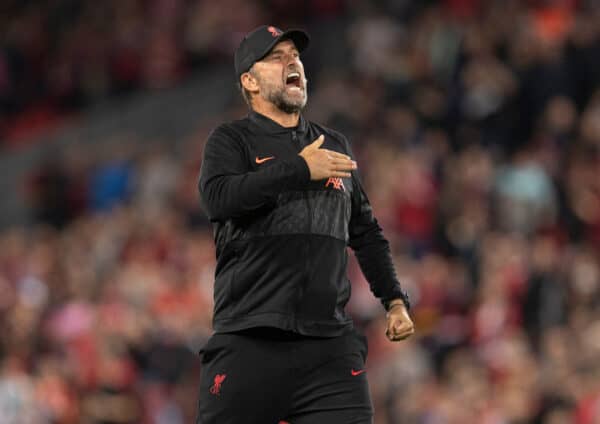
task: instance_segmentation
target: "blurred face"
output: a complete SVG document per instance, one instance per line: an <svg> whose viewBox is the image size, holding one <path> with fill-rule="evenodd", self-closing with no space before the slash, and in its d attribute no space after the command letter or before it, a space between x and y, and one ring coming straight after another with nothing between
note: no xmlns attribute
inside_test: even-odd
<svg viewBox="0 0 600 424"><path fill-rule="evenodd" d="M259 95L267 101L272 103L285 113L293 113L301 111L306 104L307 100L306 86L307 82L305 78L304 69L297 49L291 40L284 40L276 45L261 61L255 63L249 72L258 82Z"/></svg>

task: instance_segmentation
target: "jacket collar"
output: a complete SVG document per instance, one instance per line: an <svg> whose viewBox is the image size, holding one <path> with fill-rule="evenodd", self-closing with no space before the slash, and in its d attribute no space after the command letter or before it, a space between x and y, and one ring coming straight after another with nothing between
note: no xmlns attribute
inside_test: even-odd
<svg viewBox="0 0 600 424"><path fill-rule="evenodd" d="M288 133L294 130L300 133L304 133L307 129L307 125L306 121L302 115L300 115L298 125L295 127L284 127L279 124L271 119L261 114L254 111L250 111L248 117L252 122L258 126L264 131L268 133Z"/></svg>

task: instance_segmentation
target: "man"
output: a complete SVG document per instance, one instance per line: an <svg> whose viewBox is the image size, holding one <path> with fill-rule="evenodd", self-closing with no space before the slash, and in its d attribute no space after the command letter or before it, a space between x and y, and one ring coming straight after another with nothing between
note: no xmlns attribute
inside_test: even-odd
<svg viewBox="0 0 600 424"><path fill-rule="evenodd" d="M393 267L388 243L374 217L358 177L348 141L342 134L304 119L301 112L307 102L306 81L300 55L310 41L306 32L294 30L284 32L272 26L262 26L247 35L235 52L235 71L242 93L250 108L249 117L217 127L210 135L205 148L199 186L205 209L214 226L217 261L215 276L214 334L203 349L198 422L203 424L288 422L294 424L323 423L332 424L371 423L373 413L364 366L367 348L365 338L356 332L344 308L350 296L350 284L346 276L347 245L353 249L372 290L387 310L387 337L394 342L413 334L413 324L407 312L408 301L398 282Z"/></svg>

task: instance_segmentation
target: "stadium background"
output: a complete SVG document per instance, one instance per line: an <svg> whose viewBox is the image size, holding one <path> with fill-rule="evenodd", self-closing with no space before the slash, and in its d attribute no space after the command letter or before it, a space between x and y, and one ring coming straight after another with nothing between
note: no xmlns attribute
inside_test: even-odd
<svg viewBox="0 0 600 424"><path fill-rule="evenodd" d="M203 145L209 130L217 123L245 115L245 107L234 87L231 53L245 32L263 23L308 29L314 42L304 57L310 88L307 116L344 132L351 140L372 203L391 245L402 283L412 295L417 334L403 344L385 342L382 308L370 293L354 261L349 270L354 292L349 309L370 340L368 371L378 423L599 423L600 411L600 2L592 0L457 0L435 1L383 0L219 0L4 0L0 6L0 207L0 421L7 423L185 423L193 421L200 368L195 352L210 333L214 255L211 230L199 206L196 184Z"/></svg>

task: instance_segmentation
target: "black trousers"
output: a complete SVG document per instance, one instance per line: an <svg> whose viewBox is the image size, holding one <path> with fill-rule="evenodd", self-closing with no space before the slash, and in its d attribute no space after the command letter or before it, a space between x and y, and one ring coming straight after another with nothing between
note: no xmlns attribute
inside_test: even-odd
<svg viewBox="0 0 600 424"><path fill-rule="evenodd" d="M365 368L367 349L366 338L354 331L335 338L308 338L276 332L215 333L209 340L201 352L202 364L197 424L320 424L371 424L373 412Z"/></svg>

